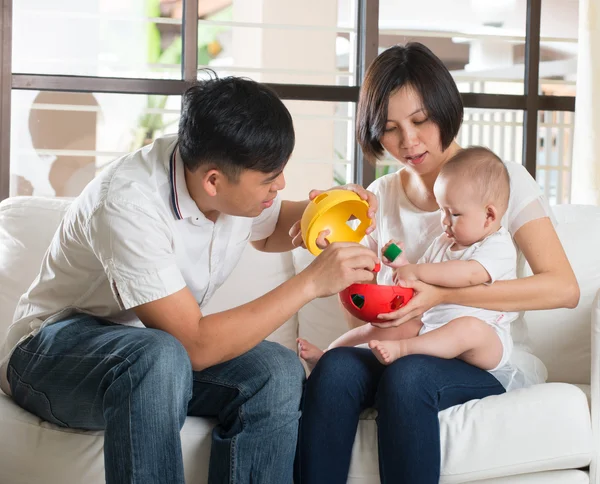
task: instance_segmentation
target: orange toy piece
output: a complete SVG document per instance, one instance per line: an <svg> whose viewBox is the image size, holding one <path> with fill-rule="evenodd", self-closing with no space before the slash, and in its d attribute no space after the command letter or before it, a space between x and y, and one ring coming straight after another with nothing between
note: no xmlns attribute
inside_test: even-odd
<svg viewBox="0 0 600 484"><path fill-rule="evenodd" d="M412 288L407 288L399 286L364 284L353 284L338 294L344 307L355 317L366 322L387 322L376 317L380 314L388 313L398 309L407 303L413 296L414 292Z"/></svg>
<svg viewBox="0 0 600 484"><path fill-rule="evenodd" d="M314 255L318 255L323 251L315 244L319 233L325 230L331 231L326 238L330 243L337 242L360 242L365 235L367 229L370 225L370 220L367 214L369 206L366 201L362 200L357 194L351 191L342 189L336 189L322 193L309 203L303 214L301 221L301 231L304 242L308 250ZM347 222L357 219L361 222L355 230Z"/></svg>

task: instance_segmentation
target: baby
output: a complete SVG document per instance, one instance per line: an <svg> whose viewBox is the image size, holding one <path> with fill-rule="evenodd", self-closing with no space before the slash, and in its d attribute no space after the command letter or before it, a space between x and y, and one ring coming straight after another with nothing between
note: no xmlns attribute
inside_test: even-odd
<svg viewBox="0 0 600 484"><path fill-rule="evenodd" d="M444 233L434 240L417 264L411 264L401 255L392 262L382 257L383 262L394 269L394 281L417 279L432 285L448 287L463 287L516 278L517 253L510 234L501 224L501 220L508 207L510 184L508 172L503 162L491 151L482 147L470 147L459 152L443 166L434 186L434 193L439 206ZM442 358L458 358L470 364L490 372L502 382L501 374L507 373L512 346L509 324L517 318L518 313L489 310L452 304L441 304L424 313L421 320L416 319L392 328L378 328L368 323L349 331L332 343L328 349L343 346L354 346L367 343L379 361L387 365L404 356L412 354L430 355ZM300 355L312 368L324 352L304 339L298 339ZM391 242L381 249L383 254Z"/></svg>

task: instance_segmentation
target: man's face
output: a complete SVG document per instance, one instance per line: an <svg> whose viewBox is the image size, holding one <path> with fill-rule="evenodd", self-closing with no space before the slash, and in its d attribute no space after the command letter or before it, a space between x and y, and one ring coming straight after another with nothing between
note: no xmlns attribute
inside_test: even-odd
<svg viewBox="0 0 600 484"><path fill-rule="evenodd" d="M270 173L265 173L253 170L244 170L240 175L237 181L224 180L224 190L220 191L217 203L220 206L216 209L220 212L236 216L253 217L260 215L263 211L271 206L278 191L285 187L285 179L282 171Z"/></svg>

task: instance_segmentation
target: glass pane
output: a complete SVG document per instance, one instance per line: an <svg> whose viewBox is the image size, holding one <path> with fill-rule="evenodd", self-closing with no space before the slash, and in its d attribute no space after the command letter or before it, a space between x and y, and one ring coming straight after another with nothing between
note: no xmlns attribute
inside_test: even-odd
<svg viewBox="0 0 600 484"><path fill-rule="evenodd" d="M321 189L352 182L352 153L354 142L354 103L338 103L295 101L284 101L293 116L296 137L295 149L285 171L286 187L283 192L285 198L295 200L306 199L310 190L316 188Z"/></svg>
<svg viewBox="0 0 600 484"><path fill-rule="evenodd" d="M159 96L87 93L20 91L12 91L11 143L11 179L10 196L26 195L74 197L105 167L118 157L151 142L155 138L168 133L176 133L181 101L179 96Z"/></svg>
<svg viewBox="0 0 600 484"><path fill-rule="evenodd" d="M149 143L159 136L177 132L181 100L179 96L160 96L22 91L12 91L11 169L11 195L65 196L74 198L104 168L117 158ZM296 133L296 143L294 152L286 170L287 185L283 195L290 199L305 199L312 188L327 188L337 184L343 184L351 180L351 157L354 140L354 103L286 101L286 105L292 114Z"/></svg>
<svg viewBox="0 0 600 484"><path fill-rule="evenodd" d="M523 131L523 112L518 110L501 110L466 108L465 111L463 124L456 139L459 145L466 147L473 145L480 145L488 147L496 153L501 159L522 163ZM386 157L378 162L376 172L377 177L396 171L401 165L386 152Z"/></svg>
<svg viewBox="0 0 600 484"><path fill-rule="evenodd" d="M522 163L523 135L523 111L517 110L502 110L467 108L465 110L463 125L457 137L458 144L464 147L475 145L480 145L488 147L504 160Z"/></svg>
<svg viewBox="0 0 600 484"><path fill-rule="evenodd" d="M307 0L300 2L293 0L233 0L231 7L210 19L199 20L199 70L209 66L221 76L230 75L245 76L262 82L277 83L341 85L355 85L356 33L355 23L356 15L356 0Z"/></svg>
<svg viewBox="0 0 600 484"><path fill-rule="evenodd" d="M543 191L548 198L551 204L570 203L572 154L573 150L574 113L568 112L544 111L539 114L538 137L537 170L536 178Z"/></svg>
<svg viewBox="0 0 600 484"><path fill-rule="evenodd" d="M576 92L577 58L578 50L578 23L579 5L578 1L567 2L559 0L546 0L542 1L541 24L540 61L540 93L547 95L575 96Z"/></svg>
<svg viewBox="0 0 600 484"><path fill-rule="evenodd" d="M524 94L524 54L526 3L515 0L476 0L453 2L416 2L408 0L381 0L379 17L380 33L379 41L380 51L393 45L416 41L425 44L440 58L451 72L461 92L475 92L501 94Z"/></svg>
<svg viewBox="0 0 600 484"><path fill-rule="evenodd" d="M13 3L13 72L25 73L60 74L139 78L181 78L181 36L182 28L180 2L168 2L161 0L101 0L87 1L65 0L18 0Z"/></svg>

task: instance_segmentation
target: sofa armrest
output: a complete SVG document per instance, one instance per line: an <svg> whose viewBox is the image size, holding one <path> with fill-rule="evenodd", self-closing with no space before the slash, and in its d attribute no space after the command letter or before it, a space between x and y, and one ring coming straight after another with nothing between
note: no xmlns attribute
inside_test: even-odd
<svg viewBox="0 0 600 484"><path fill-rule="evenodd" d="M590 483L596 484L600 484L600 458L599 454L600 444L600 290L597 291L591 310L591 410L591 416L593 443L594 450L590 467Z"/></svg>

